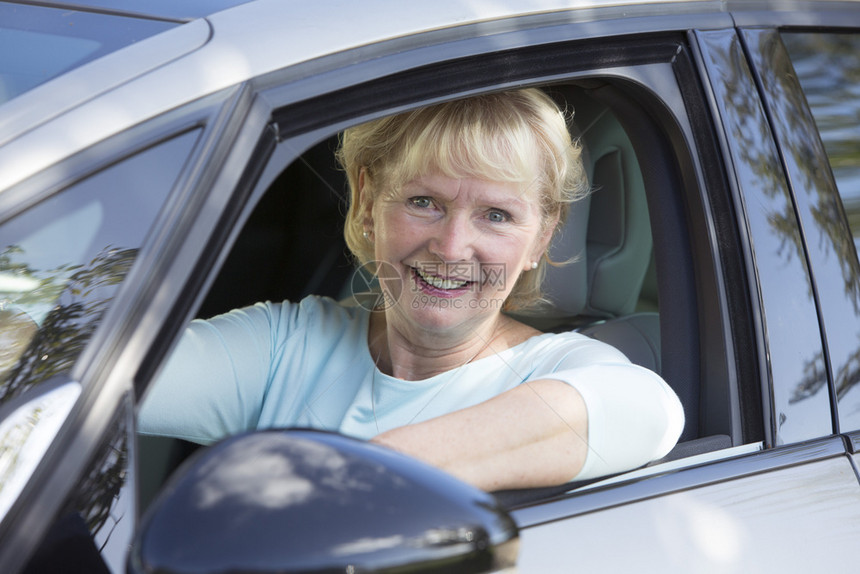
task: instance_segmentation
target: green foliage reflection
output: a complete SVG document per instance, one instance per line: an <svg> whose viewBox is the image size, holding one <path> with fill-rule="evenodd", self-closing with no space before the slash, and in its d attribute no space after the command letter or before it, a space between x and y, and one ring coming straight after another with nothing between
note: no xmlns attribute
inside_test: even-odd
<svg viewBox="0 0 860 574"><path fill-rule="evenodd" d="M113 296L116 286L120 284L133 263L138 250L106 247L86 264L68 264L47 270L32 269L26 260L26 254L17 246L12 245L0 255L0 276L15 278L18 284L30 284L33 288L14 293L6 292L0 312L0 405L24 390L70 369L97 327Z"/></svg>

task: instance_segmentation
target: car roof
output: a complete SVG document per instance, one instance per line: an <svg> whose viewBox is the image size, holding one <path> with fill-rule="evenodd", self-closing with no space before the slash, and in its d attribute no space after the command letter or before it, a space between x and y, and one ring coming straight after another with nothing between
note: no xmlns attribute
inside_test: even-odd
<svg viewBox="0 0 860 574"><path fill-rule="evenodd" d="M392 0L364 0L360 2L283 0L125 0L122 9L160 18L190 18L209 12L204 18L197 18L126 47L46 83L0 106L0 164L15 167L0 172L0 192L74 152L177 106L274 71L354 49L390 41L400 41L406 50L424 34L503 22L519 17L541 18L564 11L566 21L590 21L607 12L614 18L625 18L629 15L651 17L654 26L660 26L660 17L682 13L707 15L709 25L732 26L729 11L786 7L787 3L715 0L541 0L510 0L490 3L483 0L439 0L415 3ZM103 11L116 0L83 0L80 5ZM38 136L50 123L52 137ZM71 6L55 2L38 2L39 5ZM13 145L19 149L14 155L6 149Z"/></svg>

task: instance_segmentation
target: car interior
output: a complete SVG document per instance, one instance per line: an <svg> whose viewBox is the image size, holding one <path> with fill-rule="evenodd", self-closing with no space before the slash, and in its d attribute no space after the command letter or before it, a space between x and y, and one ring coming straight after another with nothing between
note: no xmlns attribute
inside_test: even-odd
<svg viewBox="0 0 860 574"><path fill-rule="evenodd" d="M544 331L577 330L621 349L632 361L660 373L675 390L684 404L687 420L680 444L663 460L671 460L739 445L739 437L726 407L731 393L726 380L704 392L700 387L716 383L700 374L695 272L689 270L689 240L683 216L669 208L663 182L667 170L655 152L653 129L628 119L641 111L616 89L595 82L549 86L547 90L572 117L571 131L581 144L593 193L573 206L565 226L553 244L549 255L553 261L572 263L550 267L544 287L551 305L515 317ZM284 170L254 209L197 315L203 318L263 300L298 300L310 294L344 298L355 269L341 234L348 195L345 177L334 162L337 134L311 148ZM163 480L195 446L178 442L140 436L139 455L143 506L154 494ZM514 506L571 490L571 483L555 488L499 493L502 502Z"/></svg>

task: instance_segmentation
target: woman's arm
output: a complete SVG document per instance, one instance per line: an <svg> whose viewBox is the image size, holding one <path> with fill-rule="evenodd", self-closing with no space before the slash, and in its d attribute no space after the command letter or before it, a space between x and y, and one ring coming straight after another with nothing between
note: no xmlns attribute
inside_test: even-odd
<svg viewBox="0 0 860 574"><path fill-rule="evenodd" d="M487 491L561 484L576 476L585 462L587 451L587 418L585 404L576 389L558 380L546 379L525 383L480 404L423 422L394 429L376 436L373 441L423 460Z"/></svg>
<svg viewBox="0 0 860 574"><path fill-rule="evenodd" d="M666 455L678 440L684 424L683 407L668 385L651 371L628 365L597 365L554 373L546 378L527 382L480 404L420 423L394 429L376 436L374 441L428 462L488 491L556 485L575 479L593 478L633 469Z"/></svg>
<svg viewBox="0 0 860 574"><path fill-rule="evenodd" d="M138 430L141 434L174 437L206 445L225 436L253 428L262 402L271 359L271 325L280 310L278 306L258 305L224 314L206 321L196 320L187 327L176 348L157 378L150 386L139 411Z"/></svg>

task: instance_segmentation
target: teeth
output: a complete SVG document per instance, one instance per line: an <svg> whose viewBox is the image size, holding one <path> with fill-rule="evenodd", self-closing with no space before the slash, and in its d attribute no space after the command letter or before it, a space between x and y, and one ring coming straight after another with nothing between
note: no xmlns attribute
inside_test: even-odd
<svg viewBox="0 0 860 574"><path fill-rule="evenodd" d="M436 288L447 290L455 289L464 287L469 282L466 280L444 279L423 273L420 269L416 269L416 271L423 280L432 286Z"/></svg>

